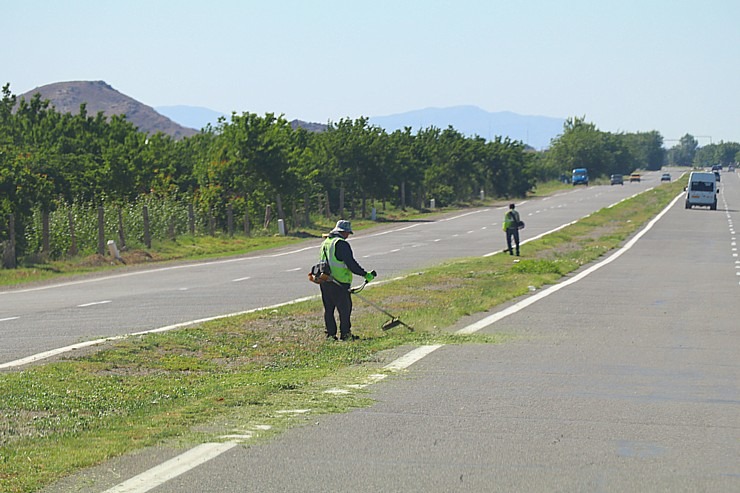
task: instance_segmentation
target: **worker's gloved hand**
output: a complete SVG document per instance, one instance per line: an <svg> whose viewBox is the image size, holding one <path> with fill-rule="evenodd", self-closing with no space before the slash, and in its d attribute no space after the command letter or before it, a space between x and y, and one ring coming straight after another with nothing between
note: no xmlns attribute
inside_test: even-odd
<svg viewBox="0 0 740 493"><path fill-rule="evenodd" d="M371 282L377 275L376 271L373 270L372 272L367 272L365 276L364 275L366 282Z"/></svg>

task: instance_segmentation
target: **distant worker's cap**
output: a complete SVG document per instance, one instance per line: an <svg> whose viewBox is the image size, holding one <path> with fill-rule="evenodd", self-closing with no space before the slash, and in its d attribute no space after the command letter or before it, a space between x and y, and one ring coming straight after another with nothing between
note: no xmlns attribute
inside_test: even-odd
<svg viewBox="0 0 740 493"><path fill-rule="evenodd" d="M330 232L332 233L343 232L346 232L350 234L353 234L350 221L344 220L339 220L336 224L335 228Z"/></svg>

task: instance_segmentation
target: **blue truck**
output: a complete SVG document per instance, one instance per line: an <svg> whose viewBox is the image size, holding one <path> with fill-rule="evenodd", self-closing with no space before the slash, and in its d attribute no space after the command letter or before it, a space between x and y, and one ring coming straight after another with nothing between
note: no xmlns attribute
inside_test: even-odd
<svg viewBox="0 0 740 493"><path fill-rule="evenodd" d="M577 168L573 169L571 182L574 186L579 184L588 185L589 180L587 168Z"/></svg>

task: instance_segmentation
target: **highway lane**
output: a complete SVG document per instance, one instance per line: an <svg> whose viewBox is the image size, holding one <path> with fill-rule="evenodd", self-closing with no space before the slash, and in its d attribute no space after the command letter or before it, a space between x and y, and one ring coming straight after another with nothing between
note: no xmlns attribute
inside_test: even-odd
<svg viewBox="0 0 740 493"><path fill-rule="evenodd" d="M387 379L372 388L376 405L342 415L314 416L306 426L293 429L266 444L234 448L151 491L156 493L264 491L329 492L423 491L427 492L470 491L588 491L611 492L634 491L740 491L740 362L737 356L740 283L736 225L740 217L740 181L736 175L724 174L718 212L701 209L685 210L680 199L631 249L586 277L483 330L516 335L513 341L500 345L459 345L443 347L411 366L407 376ZM125 478L151 466L123 461L116 468ZM95 491L111 485L109 476Z"/></svg>
<svg viewBox="0 0 740 493"><path fill-rule="evenodd" d="M306 271L315 261L320 240L316 239L291 247L216 261L184 264L148 269L127 269L119 273L25 289L0 289L0 364L41 352L88 340L154 329L193 320L233 313L284 302L317 294L317 288L306 280ZM378 270L381 280L429 266L447 258L484 255L503 248L504 239L500 227L504 209L484 208L441 216L433 220L383 226L358 233L351 238L356 257L365 268ZM522 202L518 207L527 226L523 233L524 240L578 219L594 211L658 184L659 173L647 173L643 182L621 186L577 187L546 198Z"/></svg>

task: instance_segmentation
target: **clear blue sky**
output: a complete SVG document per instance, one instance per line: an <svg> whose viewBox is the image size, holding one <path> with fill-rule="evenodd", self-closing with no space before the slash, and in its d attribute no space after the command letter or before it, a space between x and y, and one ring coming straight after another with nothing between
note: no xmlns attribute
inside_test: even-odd
<svg viewBox="0 0 740 493"><path fill-rule="evenodd" d="M0 0L0 36L4 50L0 63L0 84L10 83L15 95L48 83L76 80L104 80L121 92L151 106L191 105L224 112L283 113L286 118L320 122L348 117L388 115L422 108L474 105L487 110L556 117L583 116L603 131L660 131L669 147L686 132L696 136L701 145L722 140L740 142L740 0L425 0L201 0Z"/></svg>

